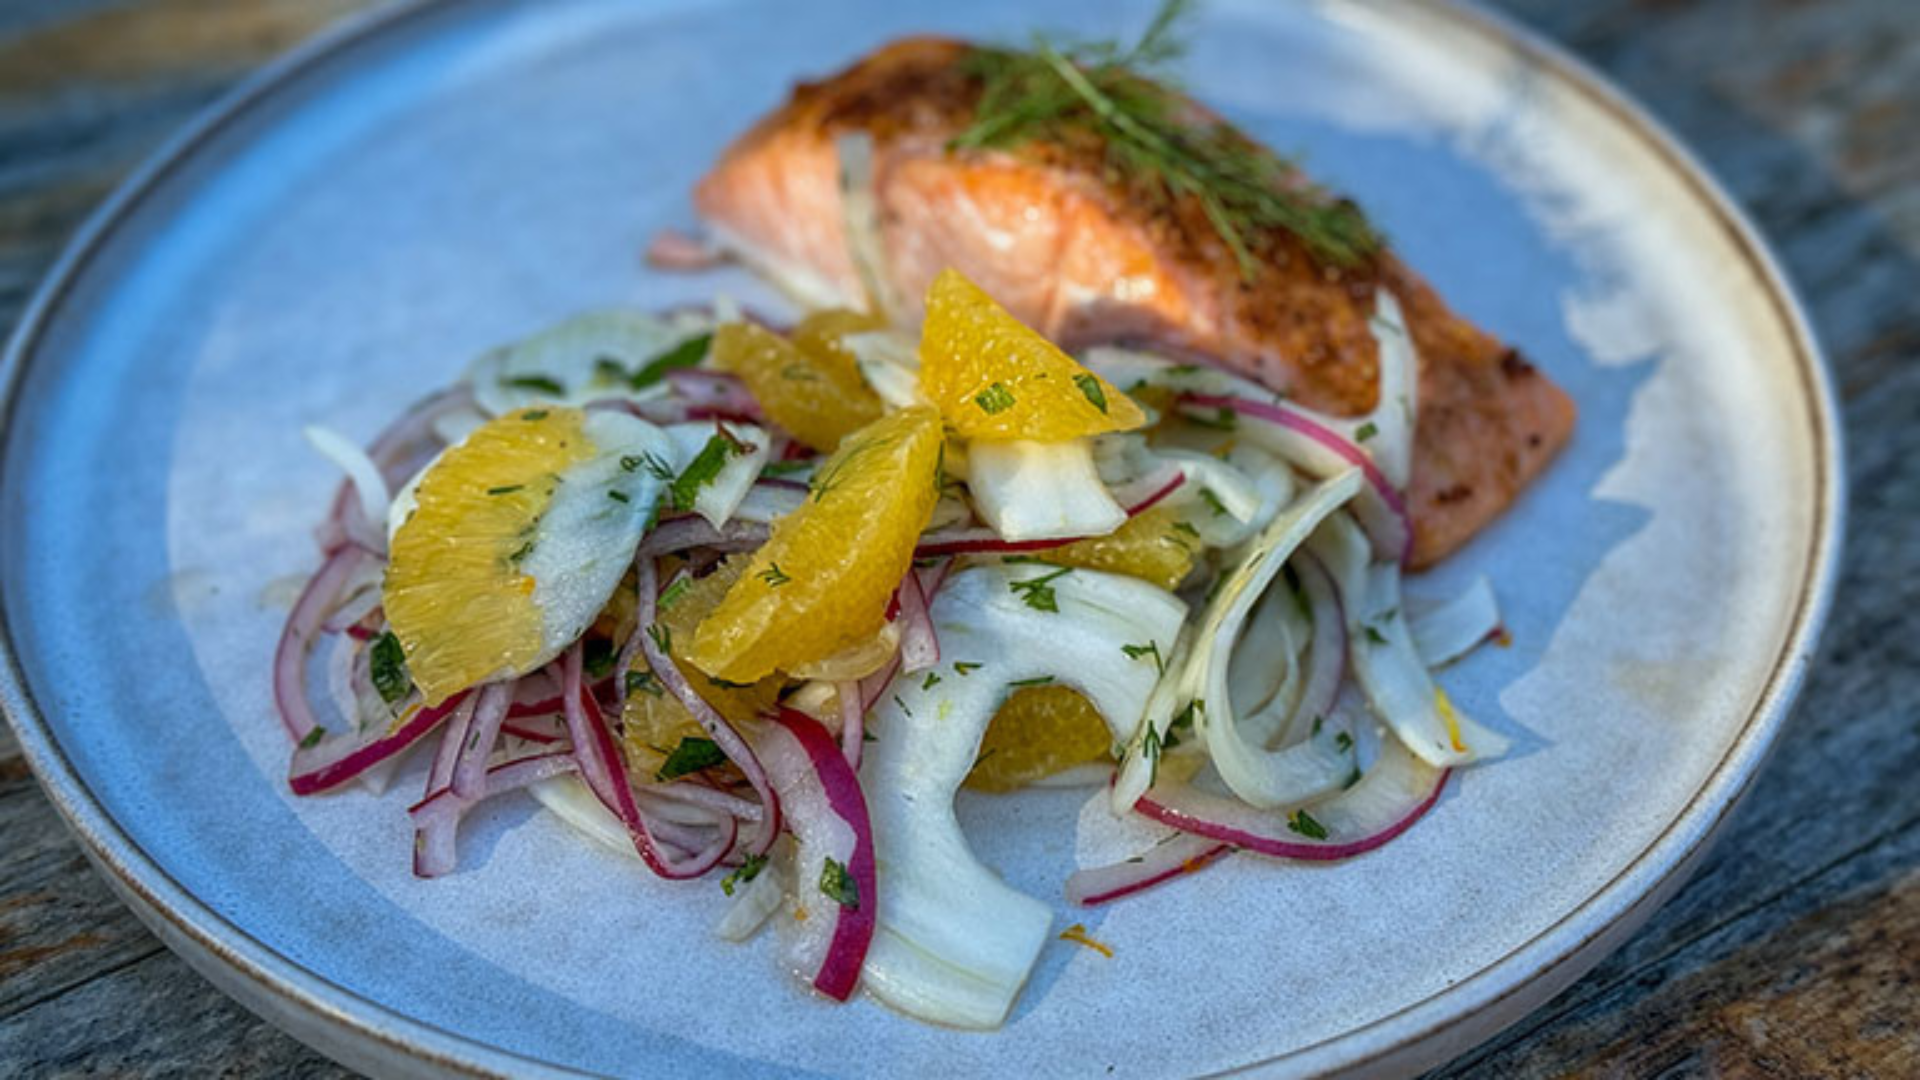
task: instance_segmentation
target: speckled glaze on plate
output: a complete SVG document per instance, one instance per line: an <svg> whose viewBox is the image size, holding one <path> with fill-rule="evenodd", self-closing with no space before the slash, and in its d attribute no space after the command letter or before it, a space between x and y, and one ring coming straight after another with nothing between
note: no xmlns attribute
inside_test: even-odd
<svg viewBox="0 0 1920 1080"><path fill-rule="evenodd" d="M596 304L666 305L723 290L755 304L778 301L745 276L661 277L637 258L657 226L689 223L688 186L723 144L790 86L905 31L1018 39L1037 24L1093 37L1133 32L1149 3L747 3L444 0L368 17L286 60L218 108L128 182L76 241L24 318L5 358L0 563L6 634L0 694L35 770L110 881L165 941L232 995L327 1053L379 1075L687 1072L958 1075L1403 1074L1466 1049L1553 995L1620 941L1684 878L1763 760L1808 660L1832 585L1842 501L1838 437L1824 368L1790 291L1748 226L1667 136L1571 60L1480 13L1431 4L1212 2L1184 70L1198 95L1368 206L1402 253L1471 318L1514 343L1571 390L1583 410L1572 447L1505 519L1409 592L1492 574L1516 640L1448 671L1452 696L1517 741L1511 758L1460 776L1428 819L1384 850L1336 867L1296 867L1246 858L1108 910L1068 912L1058 890L1070 868L1129 853L1146 832L1112 822L1089 791L963 799L962 819L986 860L1116 949L1113 959L1062 942L1048 950L1005 1030L985 1036L924 1027L866 1001L833 1008L796 991L765 940L735 948L711 939L718 889L668 885L575 840L519 796L469 823L459 875L430 883L410 877L405 807L417 786L296 801L284 787L286 748L269 700L268 667L290 580L316 564L309 533L336 478L296 433L315 421L364 437L483 348Z"/></svg>

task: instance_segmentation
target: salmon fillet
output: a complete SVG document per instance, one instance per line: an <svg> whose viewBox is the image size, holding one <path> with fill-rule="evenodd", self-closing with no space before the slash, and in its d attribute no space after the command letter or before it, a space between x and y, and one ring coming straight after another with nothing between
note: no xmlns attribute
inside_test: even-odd
<svg viewBox="0 0 1920 1080"><path fill-rule="evenodd" d="M1260 269L1249 280L1194 198L1143 192L1109 166L1097 135L1025 144L1012 151L948 151L947 142L969 124L983 86L961 62L969 45L948 39L912 38L886 45L828 80L798 85L790 100L736 140L694 191L695 206L720 241L824 303L860 304L866 294L844 224L836 137L864 131L873 141L872 187L887 291L898 300L900 318L917 321L919 299L938 272L950 265L978 283L1017 317L1071 350L1102 342L1154 346L1207 355L1311 408L1351 417L1372 409L1378 392L1379 355L1370 327L1376 288L1389 288L1400 302L1420 358L1418 419L1408 500L1414 526L1413 566L1429 565L1459 547L1508 506L1569 438L1576 410L1565 393L1511 348L1456 316L1417 274L1386 252L1345 269L1320 264L1293 234L1269 228L1246 238Z"/></svg>

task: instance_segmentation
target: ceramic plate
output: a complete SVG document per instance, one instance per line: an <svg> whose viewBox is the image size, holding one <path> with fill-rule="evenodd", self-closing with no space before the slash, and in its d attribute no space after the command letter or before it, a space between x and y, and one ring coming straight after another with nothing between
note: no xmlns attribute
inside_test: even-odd
<svg viewBox="0 0 1920 1080"><path fill-rule="evenodd" d="M1804 670L1830 586L1841 501L1837 439L1823 365L1773 261L1717 189L1647 119L1566 58L1478 14L1426 4L1211 2L1184 70L1201 97L1369 208L1402 252L1469 318L1519 346L1574 394L1582 414L1571 448L1501 522L1412 589L1434 594L1483 571L1493 576L1514 638L1447 673L1452 695L1516 741L1511 757L1459 777L1427 820L1381 851L1338 866L1299 867L1245 858L1107 910L1068 911L1059 890L1070 869L1129 853L1142 834L1114 824L1093 791L963 799L962 818L986 861L1115 948L1111 959L1061 941L1048 949L1004 1031L973 1035L911 1023L868 1000L834 1008L797 991L766 940L734 948L710 935L722 899L712 883L673 887L576 839L519 795L469 823L458 875L427 883L409 876L408 781L389 794L293 799L267 673L290 582L317 563L310 532L337 477L297 434L316 421L364 438L483 349L594 305L667 305L720 291L773 308L780 300L744 276L674 277L648 272L638 254L656 228L691 223L688 188L723 145L799 79L828 72L886 38L920 30L1019 40L1038 24L1096 37L1136 32L1150 5L1086 0L815 4L462 0L411 5L367 19L296 55L214 112L126 186L81 237L28 314L7 358L0 557L7 637L5 704L36 771L114 884L171 945L231 994L326 1052L375 1073L534 1071L1157 1076L1243 1070L1404 1072L1459 1052L1548 998L1620 941L1683 878L1760 764Z"/></svg>

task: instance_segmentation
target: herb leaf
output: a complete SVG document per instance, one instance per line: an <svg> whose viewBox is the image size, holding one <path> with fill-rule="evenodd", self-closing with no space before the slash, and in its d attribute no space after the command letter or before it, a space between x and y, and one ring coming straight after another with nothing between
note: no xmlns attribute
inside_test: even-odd
<svg viewBox="0 0 1920 1080"><path fill-rule="evenodd" d="M1291 831L1315 840L1325 840L1329 836L1327 829L1304 809L1293 811L1287 820L1287 827Z"/></svg>
<svg viewBox="0 0 1920 1080"><path fill-rule="evenodd" d="M1026 605L1035 610L1052 613L1058 613L1057 598L1051 582L1071 572L1071 568L1062 568L1048 574L1009 583L1009 589L1021 598Z"/></svg>
<svg viewBox="0 0 1920 1080"><path fill-rule="evenodd" d="M405 662L404 650L396 635L389 630L376 639L370 647L369 658L370 680L384 702L391 704L406 696L412 689L413 684Z"/></svg>
<svg viewBox="0 0 1920 1080"><path fill-rule="evenodd" d="M712 436L682 472L670 484L670 496L674 509L683 511L693 509L700 489L712 483L732 457L744 452L740 441L721 429Z"/></svg>
<svg viewBox="0 0 1920 1080"><path fill-rule="evenodd" d="M596 680L610 673L616 661L616 651L610 639L590 638L585 643L583 650L583 669L589 677Z"/></svg>
<svg viewBox="0 0 1920 1080"><path fill-rule="evenodd" d="M503 376L499 381L503 388L527 390L555 397L564 397L566 393L565 385L551 376L538 373L514 376Z"/></svg>
<svg viewBox="0 0 1920 1080"><path fill-rule="evenodd" d="M702 737L688 736L683 737L656 773L656 779L665 782L723 764L729 759L713 740Z"/></svg>
<svg viewBox="0 0 1920 1080"><path fill-rule="evenodd" d="M721 880L721 886L724 894L730 897L734 895L736 885L743 885L755 879L768 863L768 857L764 855L751 854L746 857L741 866L732 871Z"/></svg>
<svg viewBox="0 0 1920 1080"><path fill-rule="evenodd" d="M636 390L644 389L659 382L668 371L692 367L698 364L705 358L711 344L712 333L704 333L688 339L652 357L627 377L629 388Z"/></svg>
<svg viewBox="0 0 1920 1080"><path fill-rule="evenodd" d="M975 404L983 411L990 415L994 415L1004 411L1016 404L1015 396L1003 383L996 381L973 397Z"/></svg>
<svg viewBox="0 0 1920 1080"><path fill-rule="evenodd" d="M859 910L860 898L857 885L845 866L828 856L824 861L818 884L821 893L847 910Z"/></svg>
<svg viewBox="0 0 1920 1080"><path fill-rule="evenodd" d="M1103 389L1097 376L1089 372L1073 376L1073 381L1090 403L1105 415L1108 411L1108 403Z"/></svg>

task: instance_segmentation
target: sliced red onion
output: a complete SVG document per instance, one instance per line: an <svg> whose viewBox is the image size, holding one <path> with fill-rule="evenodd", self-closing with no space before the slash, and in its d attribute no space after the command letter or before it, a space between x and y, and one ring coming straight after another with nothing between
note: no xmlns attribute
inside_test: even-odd
<svg viewBox="0 0 1920 1080"><path fill-rule="evenodd" d="M647 784L637 789L669 803L679 803L700 808L708 812L724 814L743 822L754 823L764 820L765 808L760 804L690 778L663 784Z"/></svg>
<svg viewBox="0 0 1920 1080"><path fill-rule="evenodd" d="M478 695L470 694L451 715L440 740L426 781L425 794L430 795L451 783L461 750L471 726Z"/></svg>
<svg viewBox="0 0 1920 1080"><path fill-rule="evenodd" d="M704 239L676 229L666 228L656 233L646 249L645 260L649 265L659 269L680 272L692 272L713 269L726 264L729 258L724 251Z"/></svg>
<svg viewBox="0 0 1920 1080"><path fill-rule="evenodd" d="M679 700L726 757L740 770L769 811L748 850L751 854L764 855L778 837L780 822L780 805L765 771L753 750L726 719L694 691L670 656L660 649L647 630L655 623L658 597L656 570L651 556L636 559L637 581L636 631L642 639L640 645L649 667L664 688Z"/></svg>
<svg viewBox="0 0 1920 1080"><path fill-rule="evenodd" d="M900 607L897 621L901 626L900 657L903 671L910 674L926 670L940 662L940 648L937 634L929 613L927 597L923 593L918 574L910 568L896 592Z"/></svg>
<svg viewBox="0 0 1920 1080"><path fill-rule="evenodd" d="M452 790L464 797L476 797L484 786L488 763L496 744L513 695L512 685L508 683L493 683L481 689L463 742L459 745L451 779Z"/></svg>
<svg viewBox="0 0 1920 1080"><path fill-rule="evenodd" d="M1376 849L1406 830L1438 801L1450 771L1428 765L1393 737L1383 740L1379 757L1356 785L1305 810L1262 811L1236 799L1208 793L1184 784L1158 785L1137 801L1136 811L1151 819L1192 834L1275 857L1311 861L1335 861ZM1309 833L1324 832L1324 839Z"/></svg>
<svg viewBox="0 0 1920 1080"><path fill-rule="evenodd" d="M334 737L321 740L314 745L297 747L291 763L290 787L296 795L310 795L333 788L354 778L373 766L411 747L435 728L461 705L469 692L462 691L437 706L413 708L397 727L367 729L355 738Z"/></svg>
<svg viewBox="0 0 1920 1080"><path fill-rule="evenodd" d="M620 751L605 723L597 703L581 682L582 647L578 642L563 655L563 698L575 757L583 780L599 801L624 826L637 853L650 869L663 878L680 880L699 876L718 864L728 848L717 845L684 860L656 843L635 801Z"/></svg>
<svg viewBox="0 0 1920 1080"><path fill-rule="evenodd" d="M408 811L416 830L414 850L414 872L418 877L431 878L450 873L457 865L456 841L458 824L466 812L483 800L576 770L578 762L567 752L546 752L497 765L485 771L482 782L473 793L462 795L449 788L439 789L412 807Z"/></svg>
<svg viewBox="0 0 1920 1080"><path fill-rule="evenodd" d="M1202 870L1234 850L1232 845L1189 833L1175 833L1141 855L1107 866L1076 870L1065 883L1065 896L1070 903L1091 907L1134 895L1164 882Z"/></svg>
<svg viewBox="0 0 1920 1080"><path fill-rule="evenodd" d="M559 742L565 737L564 730L556 731L551 726L551 718L540 718L546 722L523 720L504 720L500 730L503 735L542 745L549 745Z"/></svg>
<svg viewBox="0 0 1920 1080"><path fill-rule="evenodd" d="M690 419L716 418L748 420L764 422L764 413L743 382L733 376L701 368L683 368L667 372L666 378L678 398L686 405Z"/></svg>
<svg viewBox="0 0 1920 1080"><path fill-rule="evenodd" d="M964 528L937 530L923 535L915 549L915 558L922 558L966 554L1015 554L1042 551L1067 545L1088 538L1076 537L1018 541L1004 540L989 527L974 526ZM1150 509L1169 496L1185 482L1185 474L1177 470L1158 470L1148 476L1114 489L1111 493L1131 518Z"/></svg>
<svg viewBox="0 0 1920 1080"><path fill-rule="evenodd" d="M341 592L375 557L356 547L346 546L332 552L308 581L289 614L276 648L273 670L273 687L277 710L294 744L304 744L320 726L307 693L306 674L307 658L313 642L337 602Z"/></svg>
<svg viewBox="0 0 1920 1080"><path fill-rule="evenodd" d="M831 934L808 932L801 944L801 960L817 991L843 1002L853 993L875 931L878 894L872 830L865 798L856 775L823 727L807 715L782 707L760 740L790 827L797 841L795 891L797 901L810 912L832 911ZM826 894L822 883L830 879L852 885L852 904ZM841 868L835 876L827 860Z"/></svg>
<svg viewBox="0 0 1920 1080"><path fill-rule="evenodd" d="M704 519L693 514L664 520L657 524L638 547L637 555L647 558L684 551L696 547L709 547L716 550L734 552L752 550L764 544L769 534L768 526L744 521L730 521L722 529L715 529Z"/></svg>
<svg viewBox="0 0 1920 1080"><path fill-rule="evenodd" d="M1364 493L1355 503L1355 514L1381 556L1403 562L1411 550L1412 526L1403 497L1366 451L1300 410L1283 402L1263 402L1240 397L1202 394L1182 394L1179 403L1211 409L1224 409L1241 416L1261 420L1273 426L1266 431L1276 436L1269 448L1310 475L1323 479L1350 465L1360 468L1368 483Z"/></svg>

